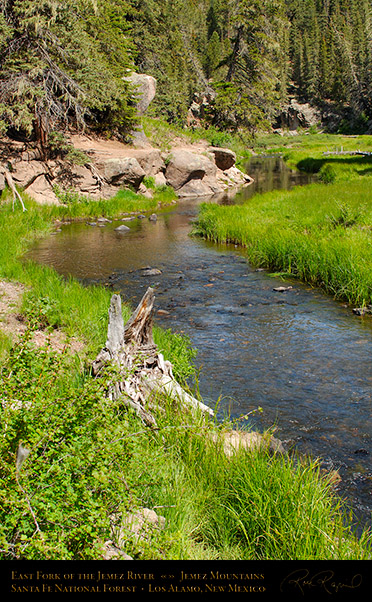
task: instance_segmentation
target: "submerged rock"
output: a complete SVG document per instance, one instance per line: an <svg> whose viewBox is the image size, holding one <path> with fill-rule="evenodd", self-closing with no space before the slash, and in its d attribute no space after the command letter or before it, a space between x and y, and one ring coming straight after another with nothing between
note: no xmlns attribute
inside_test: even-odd
<svg viewBox="0 0 372 602"><path fill-rule="evenodd" d="M141 275L144 277L151 276L159 275L162 274L161 270L154 268L152 269L147 269L143 270Z"/></svg>
<svg viewBox="0 0 372 602"><path fill-rule="evenodd" d="M363 316L364 315L372 314L372 305L367 305L369 306L359 308L355 308L352 310L355 315Z"/></svg>
<svg viewBox="0 0 372 602"><path fill-rule="evenodd" d="M122 225L116 228L115 229L116 232L125 232L130 231L130 228L124 225Z"/></svg>
<svg viewBox="0 0 372 602"><path fill-rule="evenodd" d="M290 290L294 289L293 288L292 286L285 287L281 286L282 287L277 287L273 288L274 291L279 292L284 292Z"/></svg>

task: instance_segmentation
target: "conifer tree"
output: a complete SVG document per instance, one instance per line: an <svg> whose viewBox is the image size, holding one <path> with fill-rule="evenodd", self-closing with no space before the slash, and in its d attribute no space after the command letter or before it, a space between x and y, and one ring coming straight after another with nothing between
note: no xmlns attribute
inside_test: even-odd
<svg viewBox="0 0 372 602"><path fill-rule="evenodd" d="M0 6L1 10L0 31L1 54L0 65L0 118L3 131L10 129L35 140L45 147L50 132L55 128L62 128L71 125L82 128L88 123L94 124L96 114L106 118L111 127L117 127L122 133L133 119L133 109L128 105L129 93L122 77L131 66L130 49L121 31L115 28L108 12L109 3L105 0L2 0ZM123 9L125 4L115 0L116 5ZM120 64L120 74L116 67Z"/></svg>
<svg viewBox="0 0 372 602"><path fill-rule="evenodd" d="M280 67L286 59L285 49L281 43L283 32L287 26L284 3L280 0L231 0L230 5L231 24L233 33L231 43L232 48L228 61L228 70L225 82L220 82L216 101L216 123L220 126L224 126L237 129L242 126L250 129L254 129L267 119L272 119L282 99L283 87L280 77L282 73Z"/></svg>

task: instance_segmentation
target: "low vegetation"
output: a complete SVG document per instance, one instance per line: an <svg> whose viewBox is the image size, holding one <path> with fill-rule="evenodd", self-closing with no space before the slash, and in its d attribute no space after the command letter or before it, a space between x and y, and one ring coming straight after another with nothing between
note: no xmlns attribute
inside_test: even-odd
<svg viewBox="0 0 372 602"><path fill-rule="evenodd" d="M312 132L303 132L299 135L292 135L288 131L282 136L274 135L262 135L257 137L253 145L254 151L260 154L278 154L282 156L288 166L309 173L318 174L321 181L325 183L346 182L352 179L357 179L361 176L368 176L372 174L372 141L371 136L363 135L355 135L351 136L322 133L318 133L316 129Z"/></svg>

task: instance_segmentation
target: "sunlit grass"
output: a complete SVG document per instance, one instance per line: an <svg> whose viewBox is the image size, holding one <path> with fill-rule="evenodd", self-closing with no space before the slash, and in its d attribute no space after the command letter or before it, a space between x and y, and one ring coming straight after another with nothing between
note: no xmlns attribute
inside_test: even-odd
<svg viewBox="0 0 372 602"><path fill-rule="evenodd" d="M362 135L349 136L338 134L316 133L318 134L304 133L295 136L288 133L282 136L274 135L263 135L257 138L254 144L254 151L260 154L280 154L289 166L310 173L318 173L322 181L326 183L340 182L372 175L372 156L364 155L354 155L349 153L360 151L368 153L372 153L372 136Z"/></svg>

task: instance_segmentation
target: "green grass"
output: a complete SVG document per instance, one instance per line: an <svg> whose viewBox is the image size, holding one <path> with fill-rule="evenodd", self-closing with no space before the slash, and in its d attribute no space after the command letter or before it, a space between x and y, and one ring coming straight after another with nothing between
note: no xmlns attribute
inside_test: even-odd
<svg viewBox="0 0 372 602"><path fill-rule="evenodd" d="M84 560L100 558L102 543L110 538L110 516L134 511L142 507L153 508L166 518L166 529L152 532L146 542L127 536L125 551L136 559L251 559L362 559L371 557L371 542L367 531L358 540L351 530L350 521L327 480L321 477L317 462L269 455L265 452L241 452L229 459L222 452L222 439L215 441L211 436L233 425L217 425L183 411L165 398L159 399L159 410L153 409L160 430L152 430L142 424L136 415L118 403L110 403L104 394L107 377L92 379L88 363L69 353L57 354L48 346L36 350L28 333L19 342L11 347L8 339L4 339L0 379L1 418L0 463L0 559ZM46 328L60 327L85 341L88 361L105 342L110 291L100 287L83 287L74 279L64 279L52 270L23 260L24 253L36 239L50 232L53 218L64 219L83 215L83 207L39 207L27 200L27 213L4 202L0 208L0 277L22 282L29 288L23 308L31 329L42 320ZM190 375L192 355L186 339L156 329L156 339L166 358L175 363L177 377L181 380ZM88 204L86 208L89 215L112 215L112 204ZM120 200L118 211L143 210L142 199ZM15 457L20 441L31 453L18 469ZM308 209L307 218L310 227L312 213ZM275 212L271 210L271 221L275 224ZM130 308L124 308L125 316L129 315Z"/></svg>
<svg viewBox="0 0 372 602"><path fill-rule="evenodd" d="M326 185L316 184L287 191L277 191L254 197L244 205L234 206L203 205L194 232L216 242L231 242L246 247L248 260L255 266L265 267L277 272L284 272L314 286L319 286L334 297L361 306L372 303L372 264L370 260L372 248L372 190L369 178L357 181Z"/></svg>
<svg viewBox="0 0 372 602"><path fill-rule="evenodd" d="M2 434L0 442L0 559L84 560L100 558L102 542L112 539L110 531L110 515L120 516L143 507L154 509L166 519L165 531L152 531L145 542L127 534L125 551L136 559L204 560L369 559L371 554L371 543L367 531L358 540L347 524L348 519L327 478L321 476L318 462L270 455L263 451L240 451L228 459L222 451L222 428L184 411L165 398L158 399L161 409L154 411L158 426L156 431L145 426L119 402L110 402L104 395L106 377L92 379L88 372L82 372L74 358L66 354L55 354L47 347L35 351L27 335L13 350L1 370L0 398L7 401L1 412ZM31 452L22 465L17 468L15 458L19 441Z"/></svg>

